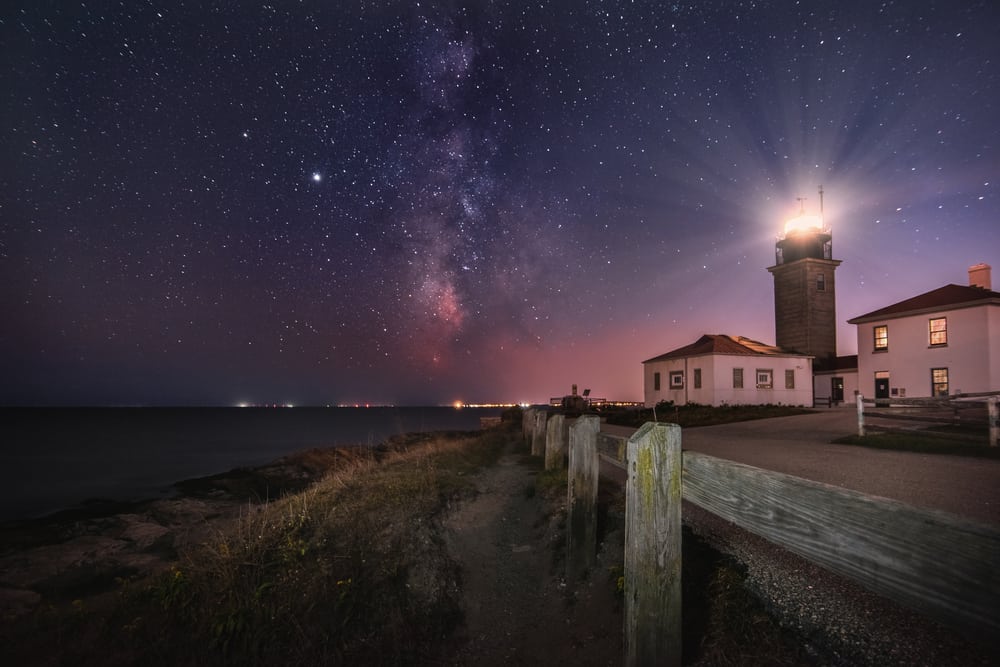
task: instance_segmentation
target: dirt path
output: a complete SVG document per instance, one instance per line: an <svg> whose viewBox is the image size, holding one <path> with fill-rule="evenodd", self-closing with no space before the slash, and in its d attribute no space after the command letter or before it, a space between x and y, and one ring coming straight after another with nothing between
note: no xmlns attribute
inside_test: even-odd
<svg viewBox="0 0 1000 667"><path fill-rule="evenodd" d="M544 497L534 491L537 468L509 450L497 465L480 473L477 497L460 505L446 520L446 540L451 554L462 566L463 602L466 620L460 647L453 658L453 664L497 665L548 664L609 665L621 664L621 616L609 576L598 568L571 593L563 579L561 507L561 499Z"/></svg>

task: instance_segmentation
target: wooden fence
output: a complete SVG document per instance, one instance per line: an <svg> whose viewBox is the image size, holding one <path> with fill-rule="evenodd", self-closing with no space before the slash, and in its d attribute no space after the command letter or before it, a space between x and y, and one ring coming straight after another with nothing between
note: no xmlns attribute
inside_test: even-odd
<svg viewBox="0 0 1000 667"><path fill-rule="evenodd" d="M884 399L874 400L857 395L858 435L862 437L873 431L892 432L919 432L934 429L928 433L935 437L962 442L977 442L988 436L990 447L997 447L1000 434L1000 391L986 393L964 394L935 398L894 398L884 405ZM871 419L876 419L879 423L872 423Z"/></svg>
<svg viewBox="0 0 1000 667"><path fill-rule="evenodd" d="M681 452L681 428L672 424L648 423L628 438L600 431L597 416L582 416L568 428L567 575L571 580L592 561L596 549L592 524L596 510L597 481L595 472L603 461L626 470L625 640L627 664L680 665L681 627L680 608L681 498L891 599L964 632L986 637L1000 649L1000 532L998 528L939 511L918 508L894 501L692 452ZM534 435L546 412L529 410L532 427L525 426L525 436Z"/></svg>

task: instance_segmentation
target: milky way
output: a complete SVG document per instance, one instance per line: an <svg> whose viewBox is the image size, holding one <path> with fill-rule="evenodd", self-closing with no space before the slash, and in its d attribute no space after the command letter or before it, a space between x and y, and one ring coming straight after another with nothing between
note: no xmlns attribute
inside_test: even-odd
<svg viewBox="0 0 1000 667"><path fill-rule="evenodd" d="M0 11L4 124L0 148L0 374L0 403L169 404L539 401L564 393L572 381L610 398L641 399L641 361L712 332L774 340L770 274L775 236L799 202L815 213L819 185L835 239L840 352L855 351L850 317L964 278L966 266L985 261L1000 269L998 80L1000 11L990 2L568 2L215 3L13 2Z"/></svg>

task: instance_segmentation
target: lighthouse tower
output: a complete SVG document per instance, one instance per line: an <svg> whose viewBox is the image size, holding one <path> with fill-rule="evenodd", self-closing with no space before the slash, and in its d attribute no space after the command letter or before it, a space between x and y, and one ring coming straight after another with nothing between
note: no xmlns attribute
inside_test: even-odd
<svg viewBox="0 0 1000 667"><path fill-rule="evenodd" d="M815 357L814 368L818 370L833 364L837 354L836 333L835 285L834 272L841 262L832 258L832 234L823 217L823 190L820 186L820 216L806 214L804 200L800 198L800 213L785 224L783 234L777 239L775 265L767 269L774 277L775 332L778 347Z"/></svg>

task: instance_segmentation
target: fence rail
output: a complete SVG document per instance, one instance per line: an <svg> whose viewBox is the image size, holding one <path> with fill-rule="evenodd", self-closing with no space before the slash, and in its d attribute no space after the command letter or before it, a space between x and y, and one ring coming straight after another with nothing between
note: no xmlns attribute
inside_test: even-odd
<svg viewBox="0 0 1000 667"><path fill-rule="evenodd" d="M887 405L884 399L866 399L861 395L857 395L858 435L862 438L871 432L902 432L915 433L924 432L936 438L968 442L977 442L988 436L990 447L997 447L1000 433L1000 391L987 393L965 394L936 398L914 398L892 399ZM963 427L962 432L952 432L940 430L928 430L935 425ZM880 419L883 423L870 423L871 419ZM979 435L974 431L981 426ZM971 430L963 428L971 426Z"/></svg>
<svg viewBox="0 0 1000 667"><path fill-rule="evenodd" d="M699 506L889 598L963 630L980 629L995 637L1000 631L997 609L1000 602L1000 572L995 568L1000 552L1000 530L942 512L921 509L894 501L690 452L684 454L684 498Z"/></svg>
<svg viewBox="0 0 1000 667"><path fill-rule="evenodd" d="M601 460L625 470L627 468L626 461L627 438L600 431L597 435L597 442L596 446L598 455Z"/></svg>
<svg viewBox="0 0 1000 667"><path fill-rule="evenodd" d="M664 487L664 479L678 479L679 497L882 595L966 633L988 637L997 649L1000 643L1000 529L940 511L921 509L907 504L693 452L683 452L678 458L679 472L665 467L667 441L675 437L680 448L681 429L675 425L649 423L630 437L599 431L597 416L583 416L569 427L570 484L567 493L568 525L587 526L592 519L579 516L579 512L593 512L597 489L580 481L593 473L574 473L574 466L592 470L602 461L626 470L626 664L679 664L679 651L661 636L680 637L680 619L675 600L659 599L663 590L674 590L673 567L664 554L680 553L681 530L662 531L675 510ZM627 583L657 570L668 580L654 595L664 607L658 612L629 597L641 594ZM568 571L581 571L572 554L582 553L580 544L567 537ZM641 618L657 618L677 626L644 633ZM526 439L544 428L544 411L531 414L533 428L525 427ZM639 533L671 540L668 546L640 542ZM636 560L636 552L652 554L653 561ZM596 547L589 540L581 547L586 556ZM586 486L586 503L579 496ZM663 436L668 427L675 436ZM643 478L643 470L656 472Z"/></svg>

